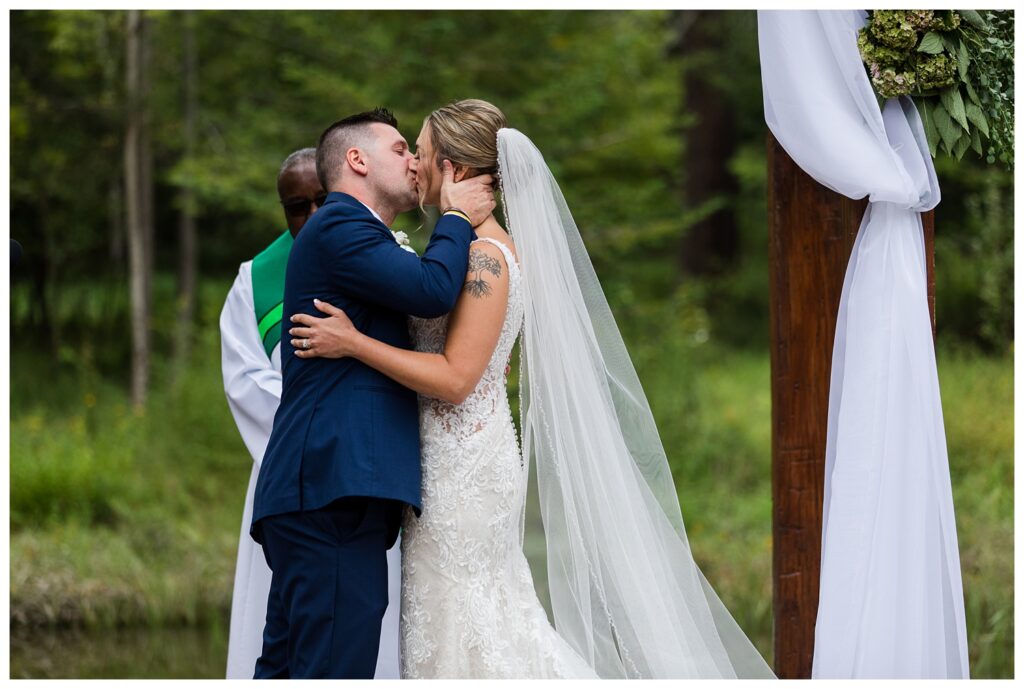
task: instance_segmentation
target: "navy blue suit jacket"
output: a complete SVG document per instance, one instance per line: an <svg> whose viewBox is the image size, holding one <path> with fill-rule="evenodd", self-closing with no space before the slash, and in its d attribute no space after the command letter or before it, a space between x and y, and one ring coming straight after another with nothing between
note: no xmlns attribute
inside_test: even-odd
<svg viewBox="0 0 1024 689"><path fill-rule="evenodd" d="M283 379L282 396L255 489L251 534L260 543L258 521L275 514L318 509L343 496L366 496L395 499L412 505L419 512L421 505L421 474L417 394L355 359L296 358L289 340L290 316L299 313L323 316L312 304L315 297L343 309L358 330L388 344L411 349L406 314L430 319L451 311L464 284L470 243L475 236L469 223L455 215L441 216L422 258L399 247L390 231L361 202L346 194L333 191L296 237L287 265L282 323L281 355Z"/></svg>

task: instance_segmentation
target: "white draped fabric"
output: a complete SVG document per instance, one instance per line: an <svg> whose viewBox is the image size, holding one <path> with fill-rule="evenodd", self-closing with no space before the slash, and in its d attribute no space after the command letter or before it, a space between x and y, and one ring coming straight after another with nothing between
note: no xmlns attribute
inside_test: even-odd
<svg viewBox="0 0 1024 689"><path fill-rule="evenodd" d="M226 299L220 320L222 344L222 371L228 404L253 463L243 510L232 602L226 674L228 679L249 679L253 677L256 661L262 650L262 640L271 575L262 550L249 535L254 491L260 464L268 442L275 414L280 402L282 381L279 344L268 359L261 341L254 310L250 260L240 265L239 273ZM382 623L381 638L375 678L397 679L399 675L398 621L400 602L400 542L388 550L389 604Z"/></svg>
<svg viewBox="0 0 1024 689"><path fill-rule="evenodd" d="M921 212L935 207L941 196L919 116L910 98L890 99L880 111L856 45L857 32L867 19L865 11L759 11L758 25L765 117L770 130L792 159L816 181L848 197L870 199L846 271L834 341L825 468L820 591L812 677L822 678L965 678L969 676L963 596L952 494L928 304Z"/></svg>

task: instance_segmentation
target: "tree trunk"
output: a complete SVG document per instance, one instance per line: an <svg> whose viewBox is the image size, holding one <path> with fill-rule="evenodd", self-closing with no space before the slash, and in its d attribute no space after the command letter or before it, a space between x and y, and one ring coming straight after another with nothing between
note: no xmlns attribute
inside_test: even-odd
<svg viewBox="0 0 1024 689"><path fill-rule="evenodd" d="M149 76L148 72L150 49L148 35L148 24L143 14L141 27L139 52L140 58L140 94L139 105L142 126L140 134L140 168L142 212L145 247L145 288L149 307L152 302L153 277L155 264L155 223L153 165L148 101L149 97ZM147 316L147 329L151 325ZM150 330L150 342L152 337Z"/></svg>
<svg viewBox="0 0 1024 689"><path fill-rule="evenodd" d="M180 197L178 290L177 298L178 308L175 344L175 379L179 378L189 359L195 309L197 272L197 243L195 221L195 199L191 188L184 187ZM183 16L184 22L183 32L184 52L183 68L184 82L184 160L190 161L194 153L197 112L197 56L195 42L195 24L194 11L186 11Z"/></svg>
<svg viewBox="0 0 1024 689"><path fill-rule="evenodd" d="M679 37L677 51L691 62L685 71L684 88L687 108L695 115L696 123L686 131L684 199L687 207L694 210L717 199L728 200L738 192L737 183L727 167L736 147L736 130L731 106L726 95L705 77L705 66L711 57L728 47L722 44L722 31L710 23L724 20L719 12L702 11L688 24L685 39ZM687 275L704 275L717 272L726 267L735 259L738 245L738 230L731 202L727 203L690 227L681 241L679 259L681 270Z"/></svg>
<svg viewBox="0 0 1024 689"><path fill-rule="evenodd" d="M124 150L125 217L129 249L129 284L131 301L132 353L131 398L135 411L140 411L145 403L149 377L150 341L149 317L151 301L152 247L152 161L145 118L145 21L141 11L130 9L127 13L126 70L126 83L127 111Z"/></svg>

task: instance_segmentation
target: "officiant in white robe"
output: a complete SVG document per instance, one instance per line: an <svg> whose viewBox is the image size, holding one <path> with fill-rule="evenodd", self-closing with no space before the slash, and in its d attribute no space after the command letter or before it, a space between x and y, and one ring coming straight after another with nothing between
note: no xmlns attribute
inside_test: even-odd
<svg viewBox="0 0 1024 689"><path fill-rule="evenodd" d="M315 148L294 151L283 163L278 178L278 191L289 229L252 260L242 263L221 314L222 368L225 391L232 414L253 461L242 517L231 613L226 677L252 679L256 662L261 652L271 574L262 550L249 535L255 485L281 396L282 383L280 354L281 314L286 263L294 237L323 201L324 194L315 172ZM383 619L375 679L399 677L400 538L387 554L389 604Z"/></svg>

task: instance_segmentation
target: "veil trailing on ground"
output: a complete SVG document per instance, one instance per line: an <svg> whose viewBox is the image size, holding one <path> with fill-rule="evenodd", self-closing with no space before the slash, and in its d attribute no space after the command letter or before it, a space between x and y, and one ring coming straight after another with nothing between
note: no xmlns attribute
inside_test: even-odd
<svg viewBox="0 0 1024 689"><path fill-rule="evenodd" d="M498 163L506 217L522 267L525 313L521 350L521 426L524 458L535 460L548 557L548 578L556 628L604 678L696 678L773 677L771 670L726 609L693 561L667 459L651 412L580 235L557 184L538 149L520 131L505 128L498 132Z"/></svg>

